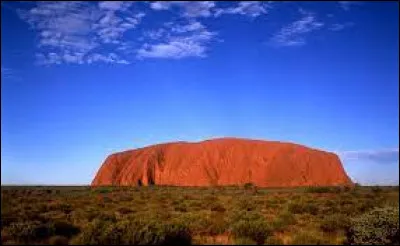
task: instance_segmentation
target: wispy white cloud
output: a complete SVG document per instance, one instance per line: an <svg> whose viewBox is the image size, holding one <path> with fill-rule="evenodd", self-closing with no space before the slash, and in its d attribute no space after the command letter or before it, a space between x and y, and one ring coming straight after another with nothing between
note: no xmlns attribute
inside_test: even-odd
<svg viewBox="0 0 400 246"><path fill-rule="evenodd" d="M36 53L36 64L39 65L47 65L60 64L62 63L62 59L60 55L54 52L45 52L41 53Z"/></svg>
<svg viewBox="0 0 400 246"><path fill-rule="evenodd" d="M6 68L2 66L1 67L1 74L2 76L6 76L10 74L12 74L12 70L10 68Z"/></svg>
<svg viewBox="0 0 400 246"><path fill-rule="evenodd" d="M257 17L263 14L267 14L267 10L271 7L271 2L253 1L239 1L235 7L224 8L220 8L215 11L215 16L217 17L223 14L237 14L244 15L252 17Z"/></svg>
<svg viewBox="0 0 400 246"><path fill-rule="evenodd" d="M155 10L168 10L174 7L176 7L180 9L181 13L182 16L187 17L207 17L211 16L212 12L212 10L215 6L215 2L213 1L156 1L150 3L151 8Z"/></svg>
<svg viewBox="0 0 400 246"><path fill-rule="evenodd" d="M119 57L124 54L119 47L126 45L127 42L123 36L128 30L135 29L144 16L144 13L138 12L134 12L129 8L135 3L131 2L101 2L95 3L74 1L72 2L37 2L34 6L29 9L19 9L18 12L21 19L27 22L38 35L38 47L37 62L40 64L51 64L74 63L80 64L91 63L93 54L98 54L102 57L109 57L109 51L102 51L101 47L105 44L110 44L115 45L109 48L116 52L120 52ZM119 59L94 59L94 61L105 62L113 61L117 63L126 63L125 59L118 60Z"/></svg>
<svg viewBox="0 0 400 246"><path fill-rule="evenodd" d="M399 148L394 148L390 149L386 149L370 150L346 151L340 151L336 153L343 159L347 161L368 162L372 162L380 164L400 163L399 162Z"/></svg>
<svg viewBox="0 0 400 246"><path fill-rule="evenodd" d="M168 10L174 3L175 2L167 1L154 1L156 2L151 2L150 5L152 9L157 10Z"/></svg>
<svg viewBox="0 0 400 246"><path fill-rule="evenodd" d="M176 10L180 18L174 18L173 22L162 23L153 30L146 30L136 28L142 23L146 14L138 10L136 3L128 1L112 1L90 2L77 1L69 2L50 2L41 1L23 5L23 9L17 10L21 19L28 23L37 35L37 64L47 65L68 63L73 64L92 64L97 62L129 64L134 58L171 58L178 59L188 57L206 57L211 42L217 40L217 32L208 30L201 17L216 17L226 14L235 14L247 16L254 18L267 14L273 3L261 1L242 1L230 3L229 7L220 8L217 2L211 1L162 1L148 2L143 5L153 12L165 10ZM322 28L324 23L316 19L315 14L299 9L302 17L279 30L270 40L271 44L278 46L297 46L305 44L307 34ZM337 24L326 27L333 31L339 31L352 25L353 23ZM138 38L127 38L130 31L141 32Z"/></svg>
<svg viewBox="0 0 400 246"><path fill-rule="evenodd" d="M302 15L301 19L297 20L281 29L277 33L273 35L270 41L272 45L277 46L298 46L306 44L306 34L317 30L323 27L324 23L316 20L315 14L313 13L302 10L300 10Z"/></svg>
<svg viewBox="0 0 400 246"><path fill-rule="evenodd" d="M124 7L129 7L134 2L115 1L102 1L100 2L99 3L99 8L102 9L116 11L116 10L120 10Z"/></svg>
<svg viewBox="0 0 400 246"><path fill-rule="evenodd" d="M116 54L114 53L110 53L106 55L96 53L89 55L88 58L87 57L88 63L98 62L99 61L107 63L112 63L125 64L129 64L129 62L128 61L123 59Z"/></svg>
<svg viewBox="0 0 400 246"><path fill-rule="evenodd" d="M1 75L2 79L9 79L16 80L20 80L20 78L15 70L10 68L1 66Z"/></svg>
<svg viewBox="0 0 400 246"><path fill-rule="evenodd" d="M160 29L152 30L147 30L143 32L143 36L139 38L140 41L147 40L147 39L152 40L158 40L165 35L166 35L167 31L165 28L158 28Z"/></svg>
<svg viewBox="0 0 400 246"><path fill-rule="evenodd" d="M181 33L191 32L193 31L204 30L205 28L205 26L199 22L198 21L194 21L190 23L185 25L176 25L171 27L172 32Z"/></svg>
<svg viewBox="0 0 400 246"><path fill-rule="evenodd" d="M330 26L329 29L329 30L334 31L340 31L346 28L348 28L354 26L354 23L350 22L346 22L348 23L339 24L341 23L336 23Z"/></svg>
<svg viewBox="0 0 400 246"><path fill-rule="evenodd" d="M147 33L147 36L152 38L155 42L151 43L147 42L138 50L137 55L138 58L170 58L179 59L189 57L206 57L207 45L216 37L216 32L210 32L204 25L197 21L191 21L183 25L171 23L166 23L164 27L149 33Z"/></svg>
<svg viewBox="0 0 400 246"><path fill-rule="evenodd" d="M96 32L102 43L109 44L120 44L124 42L122 38L123 34L130 29L134 29L140 22L143 17L145 16L144 13L139 13L130 17L119 17L116 13L112 11L108 11L99 21L99 22L92 25L93 28Z"/></svg>
<svg viewBox="0 0 400 246"><path fill-rule="evenodd" d="M352 5L356 5L361 3L358 1L338 1L339 4L342 9L346 11L349 11Z"/></svg>

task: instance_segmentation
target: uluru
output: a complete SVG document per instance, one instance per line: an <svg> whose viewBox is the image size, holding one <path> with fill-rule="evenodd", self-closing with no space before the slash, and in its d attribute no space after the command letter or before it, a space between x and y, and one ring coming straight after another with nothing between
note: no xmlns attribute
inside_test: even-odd
<svg viewBox="0 0 400 246"><path fill-rule="evenodd" d="M219 138L198 142L178 142L159 144L137 149L110 154L101 166L92 182L92 186L100 186L113 185L117 186L156 185L187 186L203 186L242 185L246 183L251 183L259 187L287 187L310 186L353 186L352 182L346 173L338 156L333 153L316 149L293 143L235 138Z"/></svg>

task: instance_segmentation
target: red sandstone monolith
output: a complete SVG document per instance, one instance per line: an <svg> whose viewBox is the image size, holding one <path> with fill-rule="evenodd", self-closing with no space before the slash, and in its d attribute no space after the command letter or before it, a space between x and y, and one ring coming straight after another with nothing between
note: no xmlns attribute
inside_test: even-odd
<svg viewBox="0 0 400 246"><path fill-rule="evenodd" d="M352 181L347 175L337 154L314 149L297 144L280 142L231 138L216 139L193 143L182 142L161 144L112 154L106 158L92 182L92 186L111 185L148 185L201 186L230 185L242 185L250 182L259 187L285 187L308 186L353 186Z"/></svg>

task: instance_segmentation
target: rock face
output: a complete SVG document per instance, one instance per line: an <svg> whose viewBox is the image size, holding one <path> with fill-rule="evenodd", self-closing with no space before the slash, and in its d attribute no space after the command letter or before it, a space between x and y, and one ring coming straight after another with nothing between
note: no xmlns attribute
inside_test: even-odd
<svg viewBox="0 0 400 246"><path fill-rule="evenodd" d="M336 154L313 149L300 145L289 143L231 138L221 138L195 143L180 142L161 144L112 154L108 156L92 182L92 186L111 185L153 185L197 186L232 185L242 185L250 182L259 187L327 186L349 186L354 185L343 168L340 160Z"/></svg>

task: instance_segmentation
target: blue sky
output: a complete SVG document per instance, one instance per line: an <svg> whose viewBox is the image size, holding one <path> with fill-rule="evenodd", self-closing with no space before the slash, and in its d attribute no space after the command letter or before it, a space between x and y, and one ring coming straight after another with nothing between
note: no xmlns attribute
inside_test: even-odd
<svg viewBox="0 0 400 246"><path fill-rule="evenodd" d="M397 2L194 2L3 2L1 9L1 184L89 184L106 155L114 152L169 141L198 141L211 138L228 136L294 142L338 153L350 178L362 184L399 184L399 80L398 75L399 15Z"/></svg>

